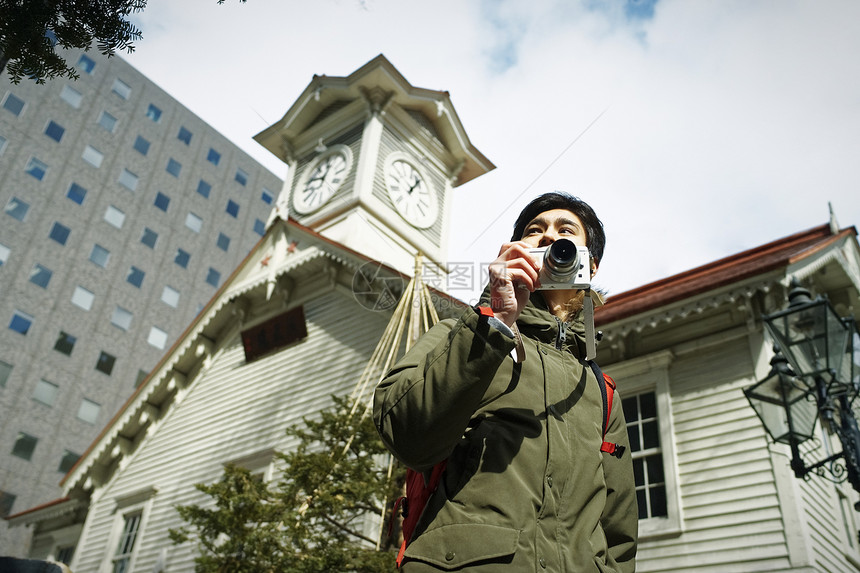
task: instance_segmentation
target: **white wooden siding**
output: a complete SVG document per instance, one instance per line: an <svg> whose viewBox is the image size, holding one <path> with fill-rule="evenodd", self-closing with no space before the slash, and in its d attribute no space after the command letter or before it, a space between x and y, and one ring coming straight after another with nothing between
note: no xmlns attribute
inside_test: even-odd
<svg viewBox="0 0 860 573"><path fill-rule="evenodd" d="M193 488L194 483L212 483L221 477L224 462L271 447L283 450L291 447L284 434L285 429L329 405L331 393L348 393L354 386L389 318L388 314L368 311L338 292L331 292L305 305L309 336L303 341L246 365L240 337L236 334L216 355L209 370L201 374L190 386L179 404L174 407L92 504L85 537L79 547L75 571L96 571L110 547L105 547L113 522L114 500L147 485L153 485L158 491L138 542L133 571L151 571L161 551L166 548L168 571L193 571L194 543L173 547L167 536L168 529L182 526L174 505L205 502L208 498Z"/></svg>

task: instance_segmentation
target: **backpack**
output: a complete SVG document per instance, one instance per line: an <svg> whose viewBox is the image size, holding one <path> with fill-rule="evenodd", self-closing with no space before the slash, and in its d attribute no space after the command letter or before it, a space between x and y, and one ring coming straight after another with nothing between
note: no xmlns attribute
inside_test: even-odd
<svg viewBox="0 0 860 573"><path fill-rule="evenodd" d="M427 503L437 488L447 465L447 459L438 462L429 472L419 472L407 467L406 480L406 495L401 497L396 500L392 511L395 516L399 507L401 511L403 540L396 560L397 568L401 566L406 548L411 540L412 536ZM602 427L603 440L600 447L600 451L618 458L622 457L625 449L622 445L606 442L605 437L609 423L616 384L609 376L605 374L592 359L588 363L595 375L600 387L602 396L604 416Z"/></svg>

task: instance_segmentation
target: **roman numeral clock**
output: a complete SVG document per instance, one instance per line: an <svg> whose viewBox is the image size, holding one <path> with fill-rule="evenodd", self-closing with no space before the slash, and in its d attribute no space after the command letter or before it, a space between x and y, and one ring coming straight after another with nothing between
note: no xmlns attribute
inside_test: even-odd
<svg viewBox="0 0 860 573"><path fill-rule="evenodd" d="M316 76L281 120L254 138L289 165L289 173L270 220L289 217L330 239L411 275L415 253L422 252L427 263L447 273L447 243L451 192L454 188L494 168L493 164L471 145L446 92L413 87L382 54L346 77Z"/></svg>

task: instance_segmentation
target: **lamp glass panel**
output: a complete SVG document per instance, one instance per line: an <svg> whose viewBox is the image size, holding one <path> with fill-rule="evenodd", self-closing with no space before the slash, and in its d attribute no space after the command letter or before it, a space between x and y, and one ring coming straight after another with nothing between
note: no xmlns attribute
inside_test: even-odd
<svg viewBox="0 0 860 573"><path fill-rule="evenodd" d="M745 391L747 398L773 440L779 443L790 444L792 440L801 443L813 437L818 412L812 391L799 381L788 375L771 372L768 377Z"/></svg>
<svg viewBox="0 0 860 573"><path fill-rule="evenodd" d="M824 373L829 371L840 372L848 331L844 324L826 300L820 299L799 308L788 310L766 319L765 324L799 376L805 376Z"/></svg>

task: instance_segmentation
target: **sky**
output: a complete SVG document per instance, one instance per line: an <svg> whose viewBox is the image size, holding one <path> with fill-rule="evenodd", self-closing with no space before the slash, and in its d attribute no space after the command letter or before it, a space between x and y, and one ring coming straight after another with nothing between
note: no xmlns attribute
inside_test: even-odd
<svg viewBox="0 0 860 573"><path fill-rule="evenodd" d="M604 222L608 245L595 283L610 296L830 221L829 202L841 227L860 225L860 2L848 0L438 0L431 3L402 0L247 0L224 0L149 0L146 10L133 18L144 34L127 60L178 100L283 179L287 167L251 138L282 117L316 74L345 77L381 52L413 86L447 91L472 143L498 167L453 191L449 262L491 262L509 236L516 215L535 195L554 190L569 191L590 203ZM451 293L467 301L475 296L476 291Z"/></svg>

